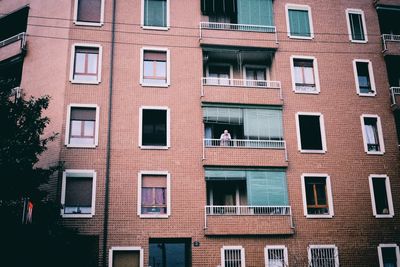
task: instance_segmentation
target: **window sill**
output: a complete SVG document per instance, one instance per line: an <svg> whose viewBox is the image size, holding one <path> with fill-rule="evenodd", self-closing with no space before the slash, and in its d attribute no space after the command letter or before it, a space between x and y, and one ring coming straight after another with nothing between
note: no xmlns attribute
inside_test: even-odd
<svg viewBox="0 0 400 267"><path fill-rule="evenodd" d="M294 39L310 40L314 39L314 35L313 34L310 36L296 36L288 35L289 38Z"/></svg>
<svg viewBox="0 0 400 267"><path fill-rule="evenodd" d="M329 219L333 218L333 215L327 214L329 215L305 215L306 218L311 219Z"/></svg>
<svg viewBox="0 0 400 267"><path fill-rule="evenodd" d="M65 144L67 148L95 148L98 146L96 145L79 145L69 144Z"/></svg>
<svg viewBox="0 0 400 267"><path fill-rule="evenodd" d="M372 97L376 96L376 92L371 92L373 93L357 93L359 96L364 97Z"/></svg>
<svg viewBox="0 0 400 267"><path fill-rule="evenodd" d="M169 87L169 84L160 84L162 85L158 84L153 84L145 83L141 83L141 86L144 87L158 87L165 88Z"/></svg>
<svg viewBox="0 0 400 267"><path fill-rule="evenodd" d="M369 41L365 40L350 40L351 43L366 43Z"/></svg>
<svg viewBox="0 0 400 267"><path fill-rule="evenodd" d="M140 149L147 150L168 150L169 148L169 146L140 146L139 145Z"/></svg>
<svg viewBox="0 0 400 267"><path fill-rule="evenodd" d="M374 217L380 219L384 218L389 219L394 217L394 214L389 214L385 215L374 215Z"/></svg>
<svg viewBox="0 0 400 267"><path fill-rule="evenodd" d="M142 218L146 218L161 219L168 219L169 217L169 215L167 214L156 214L152 215L148 214L139 214L139 217Z"/></svg>
<svg viewBox="0 0 400 267"><path fill-rule="evenodd" d="M141 25L142 29L147 30L154 30L163 31L167 31L169 30L169 26L164 27L158 26L148 26L142 25L142 27Z"/></svg>
<svg viewBox="0 0 400 267"><path fill-rule="evenodd" d="M300 94L304 94L317 95L321 92L320 91L308 92L300 91L296 90L292 90L295 92L293 93Z"/></svg>
<svg viewBox="0 0 400 267"><path fill-rule="evenodd" d="M61 217L64 218L91 218L95 215L93 214L67 214L61 213Z"/></svg>
<svg viewBox="0 0 400 267"><path fill-rule="evenodd" d="M325 154L326 152L326 150L300 150L300 153L309 154Z"/></svg>
<svg viewBox="0 0 400 267"><path fill-rule="evenodd" d="M91 22L86 22L74 21L74 24L78 26L84 26L99 27L103 26L104 23L102 22L97 23Z"/></svg>
<svg viewBox="0 0 400 267"><path fill-rule="evenodd" d="M84 81L75 80L71 80L69 81L73 84L89 84L96 85L100 84L100 81L96 81L92 82Z"/></svg>
<svg viewBox="0 0 400 267"><path fill-rule="evenodd" d="M369 155L383 155L384 153L384 151L367 151L365 152Z"/></svg>

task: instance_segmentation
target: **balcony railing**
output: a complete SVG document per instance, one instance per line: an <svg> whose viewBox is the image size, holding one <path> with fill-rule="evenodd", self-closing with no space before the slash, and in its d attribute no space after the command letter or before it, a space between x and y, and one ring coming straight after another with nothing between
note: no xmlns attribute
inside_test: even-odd
<svg viewBox="0 0 400 267"><path fill-rule="evenodd" d="M16 42L17 41L21 40L21 48L24 48L26 44L26 33L24 32L22 32L18 34L4 40L0 41L0 48L12 43Z"/></svg>
<svg viewBox="0 0 400 267"><path fill-rule="evenodd" d="M383 50L384 48L383 52L387 51L388 50L387 43L388 42L400 42L400 35L388 34L382 34Z"/></svg>
<svg viewBox="0 0 400 267"><path fill-rule="evenodd" d="M392 105L397 105L396 96L400 95L400 87L391 87L390 90L391 97L392 103Z"/></svg>
<svg viewBox="0 0 400 267"><path fill-rule="evenodd" d="M291 206L205 206L205 229L207 229L207 216L290 216L290 226L294 229L294 223L293 225Z"/></svg>
<svg viewBox="0 0 400 267"><path fill-rule="evenodd" d="M281 149L285 149L286 146L285 141L281 140L252 140L236 139L226 140L226 141L218 139L204 139L204 146L206 147L210 147L243 148L260 148Z"/></svg>

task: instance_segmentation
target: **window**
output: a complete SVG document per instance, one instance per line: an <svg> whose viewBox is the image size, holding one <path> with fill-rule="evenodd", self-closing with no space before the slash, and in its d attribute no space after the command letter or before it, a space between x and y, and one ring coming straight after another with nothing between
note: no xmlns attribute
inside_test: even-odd
<svg viewBox="0 0 400 267"><path fill-rule="evenodd" d="M65 144L69 147L95 147L98 145L99 107L96 105L92 105L72 104L68 106L67 120L65 140Z"/></svg>
<svg viewBox="0 0 400 267"><path fill-rule="evenodd" d="M170 214L170 175L168 172L152 171L144 171L139 173L138 180L138 215L141 217L168 217Z"/></svg>
<svg viewBox="0 0 400 267"><path fill-rule="evenodd" d="M349 40L353 42L364 43L368 42L364 15L364 11L357 9L347 9L346 12L346 17L349 35Z"/></svg>
<svg viewBox="0 0 400 267"><path fill-rule="evenodd" d="M263 86L263 87L267 86L267 81L266 83L267 77L266 78L267 70L265 66L258 66L248 65L244 67L244 78L246 81L246 85L249 86Z"/></svg>
<svg viewBox="0 0 400 267"><path fill-rule="evenodd" d="M325 153L326 149L325 132L323 115L319 113L308 113L298 112L296 116L298 147L299 151L306 153Z"/></svg>
<svg viewBox="0 0 400 267"><path fill-rule="evenodd" d="M207 68L207 84L218 85L230 85L231 82L230 79L232 71L232 66L230 65L218 64L214 64L212 65L208 65Z"/></svg>
<svg viewBox="0 0 400 267"><path fill-rule="evenodd" d="M353 60L353 67L357 92L360 96L374 96L376 93L376 91L374 79L372 68L372 63L368 60Z"/></svg>
<svg viewBox="0 0 400 267"><path fill-rule="evenodd" d="M142 62L141 67L141 82L140 80L142 86L159 86L164 87L170 85L169 62L169 50L167 49L152 48L152 49L143 48L141 51Z"/></svg>
<svg viewBox="0 0 400 267"><path fill-rule="evenodd" d="M375 115L367 115L369 114L360 116L361 121L365 152L369 154L383 154L385 151L381 124L379 116Z"/></svg>
<svg viewBox="0 0 400 267"><path fill-rule="evenodd" d="M287 248L284 246L266 246L264 250L265 258L265 266L268 267L284 267L288 266L288 255Z"/></svg>
<svg viewBox="0 0 400 267"><path fill-rule="evenodd" d="M311 39L314 37L311 10L309 6L305 5L286 4L286 19L288 36L291 38L307 39Z"/></svg>
<svg viewBox="0 0 400 267"><path fill-rule="evenodd" d="M223 246L221 249L221 267L244 267L245 265L245 252L243 247L241 246Z"/></svg>
<svg viewBox="0 0 400 267"><path fill-rule="evenodd" d="M104 20L103 16L104 12L104 0L75 0L74 19L74 23L78 25L98 26L102 25Z"/></svg>
<svg viewBox="0 0 400 267"><path fill-rule="evenodd" d="M394 212L392 200L391 190L389 177L385 175L369 175L369 183L370 189L373 214L376 218L391 218L394 216Z"/></svg>
<svg viewBox="0 0 400 267"><path fill-rule="evenodd" d="M317 62L316 58L312 57L298 56L291 56L292 82L292 86L293 90L297 93L319 93L320 90L318 73Z"/></svg>
<svg viewBox="0 0 400 267"><path fill-rule="evenodd" d="M166 149L170 147L169 122L169 109L166 107L140 107L140 126L139 143L141 148L153 148Z"/></svg>
<svg viewBox="0 0 400 267"><path fill-rule="evenodd" d="M334 216L332 195L331 189L330 178L327 174L303 174L301 178L303 194L304 215L309 218L330 218Z"/></svg>
<svg viewBox="0 0 400 267"><path fill-rule="evenodd" d="M334 245L310 245L308 248L308 255L309 265L307 266L314 267L339 267L339 263L338 250L336 246Z"/></svg>
<svg viewBox="0 0 400 267"><path fill-rule="evenodd" d="M143 249L140 247L112 247L109 252L109 266L112 267L142 267L144 266L143 259Z"/></svg>
<svg viewBox="0 0 400 267"><path fill-rule="evenodd" d="M400 265L400 257L399 246L396 244L380 244L378 247L379 267L399 267Z"/></svg>
<svg viewBox="0 0 400 267"><path fill-rule="evenodd" d="M101 57L102 49L100 45L74 44L72 48L71 61L71 68L70 81L74 83L79 83L96 84L100 83L101 79Z"/></svg>
<svg viewBox="0 0 400 267"><path fill-rule="evenodd" d="M178 239L172 238L167 238L159 239L151 238L149 241L149 260L148 267L159 267L163 266L170 267L187 267L191 266L191 243L192 243L190 238L182 238Z"/></svg>
<svg viewBox="0 0 400 267"><path fill-rule="evenodd" d="M169 0L142 0L142 25L144 28L167 29L169 26Z"/></svg>
<svg viewBox="0 0 400 267"><path fill-rule="evenodd" d="M61 203L62 207L61 212L62 217L92 217L95 213L95 201L96 179L96 172L92 170L65 170L63 174L62 184Z"/></svg>

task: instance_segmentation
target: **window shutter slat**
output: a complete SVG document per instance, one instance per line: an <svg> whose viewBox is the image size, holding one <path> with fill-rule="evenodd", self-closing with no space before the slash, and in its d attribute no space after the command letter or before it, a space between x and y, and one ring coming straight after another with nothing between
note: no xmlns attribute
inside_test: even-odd
<svg viewBox="0 0 400 267"><path fill-rule="evenodd" d="M94 108L73 108L75 107L71 108L71 120L86 120L95 121L96 117L96 109Z"/></svg>
<svg viewBox="0 0 400 267"><path fill-rule="evenodd" d="M101 0L79 0L78 3L78 10L77 19L78 21L99 23L100 22L101 14Z"/></svg>
<svg viewBox="0 0 400 267"><path fill-rule="evenodd" d="M241 24L259 25L266 26L274 26L273 9L273 4L272 0L237 0L238 23Z"/></svg>
<svg viewBox="0 0 400 267"><path fill-rule="evenodd" d="M66 181L65 204L67 206L90 207L92 202L92 183L93 179L88 177L73 177L75 178L68 177Z"/></svg>
<svg viewBox="0 0 400 267"><path fill-rule="evenodd" d="M144 60L157 61L166 61L167 59L166 52L160 51L161 52L155 51L145 51L144 54Z"/></svg>
<svg viewBox="0 0 400 267"><path fill-rule="evenodd" d="M166 179L167 181L166 176L162 175L144 175L142 178L142 187L161 187L166 188L167 186Z"/></svg>

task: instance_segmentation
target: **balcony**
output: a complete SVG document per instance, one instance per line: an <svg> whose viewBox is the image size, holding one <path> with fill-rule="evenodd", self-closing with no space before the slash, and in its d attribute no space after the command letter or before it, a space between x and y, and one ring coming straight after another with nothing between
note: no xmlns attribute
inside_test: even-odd
<svg viewBox="0 0 400 267"><path fill-rule="evenodd" d="M219 165L266 166L287 166L288 157L287 155L286 142L282 140L254 140L232 139L228 141L222 141L219 139L212 139L206 138L203 142L203 160L204 164Z"/></svg>
<svg viewBox="0 0 400 267"><path fill-rule="evenodd" d="M275 26L269 26L255 25L241 24L210 22L200 22L200 44L205 45L219 45L232 46L255 47L266 47L276 49L278 48L278 44L276 28Z"/></svg>
<svg viewBox="0 0 400 267"><path fill-rule="evenodd" d="M291 206L205 206L205 235L290 235L294 234L294 228L291 209Z"/></svg>
<svg viewBox="0 0 400 267"><path fill-rule="evenodd" d="M383 49L383 53L386 55L393 55L400 56L400 35L390 34L384 34L382 35Z"/></svg>
<svg viewBox="0 0 400 267"><path fill-rule="evenodd" d="M400 111L400 87L392 87L390 88L391 102L391 107L393 111Z"/></svg>
<svg viewBox="0 0 400 267"><path fill-rule="evenodd" d="M4 40L0 41L0 61L4 61L5 60L19 55L24 53L26 48L26 36L27 36L25 32L21 32L21 33L15 35L11 37Z"/></svg>

